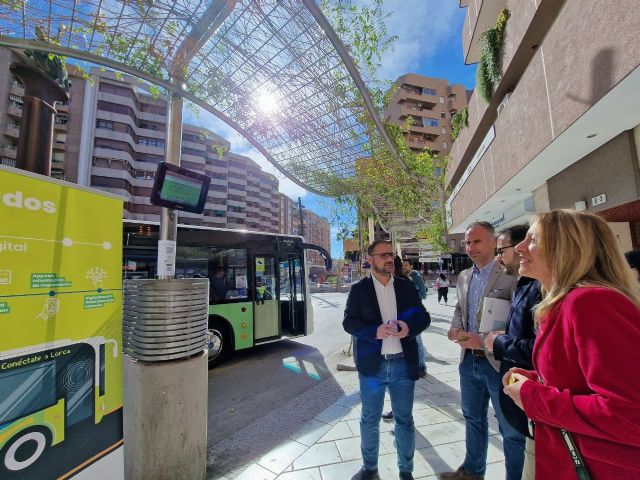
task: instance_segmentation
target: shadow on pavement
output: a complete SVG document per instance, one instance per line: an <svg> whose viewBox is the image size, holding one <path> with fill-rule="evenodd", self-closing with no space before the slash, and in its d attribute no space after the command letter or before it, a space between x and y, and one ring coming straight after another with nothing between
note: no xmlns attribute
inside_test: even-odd
<svg viewBox="0 0 640 480"><path fill-rule="evenodd" d="M225 477L253 462L257 462L266 454L284 443L312 419L344 396L345 392L335 379L326 364L322 355L316 348L293 341L285 341L263 345L246 352L239 352L228 362L209 372L209 403L208 428L207 479Z"/></svg>

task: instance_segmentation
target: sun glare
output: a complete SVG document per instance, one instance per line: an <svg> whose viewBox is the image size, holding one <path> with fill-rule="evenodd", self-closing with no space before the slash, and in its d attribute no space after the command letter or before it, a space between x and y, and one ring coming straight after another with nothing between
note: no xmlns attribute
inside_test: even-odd
<svg viewBox="0 0 640 480"><path fill-rule="evenodd" d="M266 115L270 115L276 113L279 109L278 101L272 93L266 93L266 92L259 95L257 99L257 103L259 108L262 113Z"/></svg>

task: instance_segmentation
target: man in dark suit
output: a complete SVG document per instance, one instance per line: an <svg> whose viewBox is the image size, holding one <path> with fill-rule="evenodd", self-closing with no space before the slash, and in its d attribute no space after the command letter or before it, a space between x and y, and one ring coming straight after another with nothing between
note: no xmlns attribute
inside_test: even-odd
<svg viewBox="0 0 640 480"><path fill-rule="evenodd" d="M500 374L504 375L511 367L516 367L533 370L532 359L532 353L535 339L534 322L534 308L541 300L540 283L533 279L521 276L518 280L515 289L505 331L497 331L489 333L484 341L486 349L494 354L495 359L501 361ZM521 433L526 440L523 460L524 464L522 480L534 480L534 460L533 439L529 434L527 418L523 410L518 407L509 396L500 390L500 404L504 415L508 422ZM500 233L497 244L497 259L505 268L509 275L517 276L518 272L520 259L516 253L514 247L525 239L529 225L524 224L511 227Z"/></svg>
<svg viewBox="0 0 640 480"><path fill-rule="evenodd" d="M379 425L382 414L385 392L388 387L395 419L395 435L400 480L412 480L415 433L412 413L415 381L419 378L418 350L416 338L430 324L430 318L411 280L393 278L394 264L394 254L391 242L376 240L367 248L367 259L371 266L371 277L364 279L352 286L347 302L343 322L344 330L355 337L354 357L359 376L362 407L360 424L363 467L351 480L370 480L379 479L377 467L379 446Z"/></svg>

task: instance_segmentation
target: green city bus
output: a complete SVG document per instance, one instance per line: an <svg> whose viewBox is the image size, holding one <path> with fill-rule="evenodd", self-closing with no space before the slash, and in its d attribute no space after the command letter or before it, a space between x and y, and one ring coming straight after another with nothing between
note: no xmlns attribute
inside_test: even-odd
<svg viewBox="0 0 640 480"><path fill-rule="evenodd" d="M177 239L176 278L210 278L209 310L209 367L218 366L232 351L249 348L264 343L308 335L313 332L313 313L310 299L306 251L315 249L324 257L326 269L331 270L331 260L327 251L320 246L304 243L303 237L239 230L179 225ZM128 221L124 223L123 256L123 278L156 278L157 269L158 223Z"/></svg>

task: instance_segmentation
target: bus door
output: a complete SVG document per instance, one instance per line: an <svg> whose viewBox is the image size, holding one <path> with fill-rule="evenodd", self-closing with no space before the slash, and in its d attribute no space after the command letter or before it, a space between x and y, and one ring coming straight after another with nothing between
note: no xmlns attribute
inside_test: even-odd
<svg viewBox="0 0 640 480"><path fill-rule="evenodd" d="M280 274L280 318L283 335L302 335L305 331L305 312L303 272L303 258L301 254L284 254L280 256L279 266Z"/></svg>
<svg viewBox="0 0 640 480"><path fill-rule="evenodd" d="M255 255L254 260L254 318L255 340L271 338L280 336L279 314L278 301L276 295L276 283L275 260L274 255Z"/></svg>

